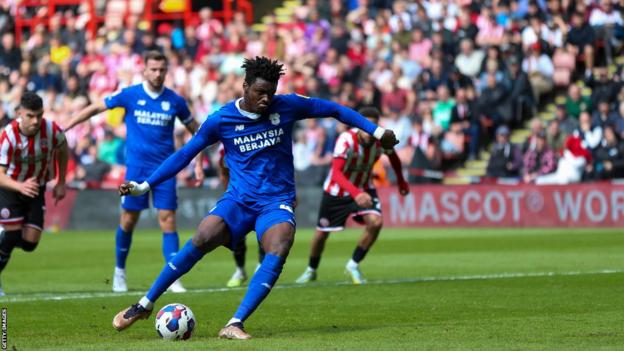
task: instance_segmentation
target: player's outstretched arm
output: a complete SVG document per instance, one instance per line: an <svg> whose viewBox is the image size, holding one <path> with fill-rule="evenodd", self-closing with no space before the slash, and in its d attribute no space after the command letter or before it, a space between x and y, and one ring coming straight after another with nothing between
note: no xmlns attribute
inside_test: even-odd
<svg viewBox="0 0 624 351"><path fill-rule="evenodd" d="M57 154L57 162L59 173L57 182L53 189L53 197L55 200L55 204L62 200L66 194L66 178L67 170L69 155L69 151L68 147L67 142L63 142L58 148L56 152Z"/></svg>
<svg viewBox="0 0 624 351"><path fill-rule="evenodd" d="M390 162L397 179L397 186L398 184L400 194L404 196L409 193L409 185L404 178L402 171L402 164L397 154L394 149L390 149L388 155Z"/></svg>
<svg viewBox="0 0 624 351"><path fill-rule="evenodd" d="M195 156L205 148L219 141L219 126L220 116L210 116L200 127L198 131L188 143L171 155L142 183L130 182L122 184L119 189L120 195L141 195L148 192L152 187L157 185L174 176L190 163Z"/></svg>
<svg viewBox="0 0 624 351"><path fill-rule="evenodd" d="M65 131L66 131L83 122L87 120L93 116L105 111L107 108L104 102L100 101L101 102L96 102L89 105L87 107L80 111L72 118L70 120L67 124L63 126Z"/></svg>
<svg viewBox="0 0 624 351"><path fill-rule="evenodd" d="M332 163L332 179L342 188L347 190L351 196L359 206L364 207L372 207L372 200L371 196L367 193L363 191L353 184L345 175L342 170L346 164L346 160L342 158L338 157L334 157Z"/></svg>
<svg viewBox="0 0 624 351"><path fill-rule="evenodd" d="M393 131L385 129L374 124L363 116L351 109L331 101L321 99L313 98L297 97L298 101L306 110L308 116L323 117L333 117L346 124L360 129L372 135L377 139L381 141L383 148L388 149L392 148L399 142L396 137Z"/></svg>

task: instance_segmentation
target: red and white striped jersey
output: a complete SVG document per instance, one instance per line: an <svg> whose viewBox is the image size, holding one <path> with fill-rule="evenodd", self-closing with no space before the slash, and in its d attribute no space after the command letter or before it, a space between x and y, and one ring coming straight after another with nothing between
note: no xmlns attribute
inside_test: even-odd
<svg viewBox="0 0 624 351"><path fill-rule="evenodd" d="M373 166L382 154L391 154L395 151L392 149L387 150L382 148L380 141L376 140L372 145L367 147L362 145L359 141L357 135L357 129L351 129L351 130L341 133L336 142L333 158L344 158L346 162L342 171L346 178L355 186L360 189L366 190L374 188L371 178ZM349 192L338 184L334 179L333 170L330 171L323 185L324 191L334 196L350 196Z"/></svg>
<svg viewBox="0 0 624 351"><path fill-rule="evenodd" d="M55 122L42 119L40 131L35 135L29 137L20 133L19 128L19 120L14 120L3 129L0 138L0 166L7 167L7 175L20 182L32 177L36 177L40 185L45 185L45 183L55 177L55 171L54 150L65 142L65 136L61 129Z"/></svg>

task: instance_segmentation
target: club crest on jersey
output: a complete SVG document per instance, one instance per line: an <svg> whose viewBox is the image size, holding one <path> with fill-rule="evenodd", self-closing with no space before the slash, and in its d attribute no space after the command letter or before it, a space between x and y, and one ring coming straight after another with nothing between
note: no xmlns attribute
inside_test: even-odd
<svg viewBox="0 0 624 351"><path fill-rule="evenodd" d="M137 105L141 106L145 106L146 104L146 100L138 100L137 103Z"/></svg>
<svg viewBox="0 0 624 351"><path fill-rule="evenodd" d="M7 208L2 208L0 211L0 216L4 219L6 219L10 217L10 210Z"/></svg>
<svg viewBox="0 0 624 351"><path fill-rule="evenodd" d="M167 101L163 101L162 103L161 101L161 106L164 112L165 111L169 111L169 110L171 106L169 102Z"/></svg>
<svg viewBox="0 0 624 351"><path fill-rule="evenodd" d="M269 115L269 119L273 125L278 125L280 122L280 117L279 113L274 113Z"/></svg>

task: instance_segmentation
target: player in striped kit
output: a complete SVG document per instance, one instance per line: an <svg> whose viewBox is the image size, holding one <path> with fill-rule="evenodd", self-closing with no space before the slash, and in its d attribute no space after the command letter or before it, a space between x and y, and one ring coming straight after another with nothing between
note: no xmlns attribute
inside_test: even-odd
<svg viewBox="0 0 624 351"><path fill-rule="evenodd" d="M357 129L352 129L341 134L336 143L332 167L324 184L324 192L320 207L316 232L312 242L308 267L305 271L295 282L302 284L317 280L317 271L324 246L331 232L343 230L348 217L352 215L357 222L365 225L364 231L352 255L346 266L346 271L354 284L361 284L365 282L359 269L359 265L376 240L382 227L381 205L371 179L373 166L382 154L387 154L397 178L400 194L404 196L409 193L409 187L402 174L402 165L394 149L383 149L380 142L369 135ZM380 115L379 110L373 107L365 107L358 112L369 119L372 123L377 124Z"/></svg>
<svg viewBox="0 0 624 351"><path fill-rule="evenodd" d="M45 201L45 184L55 178L55 168L59 169L58 180L53 189L53 197L57 202L65 198L65 180L68 157L68 150L64 134L56 123L43 118L43 102L39 96L31 92L25 92L21 99L17 118L4 128L0 136L0 224L4 227L0 234L0 272L5 268L15 247L19 247L26 252L34 251L40 240L44 221ZM0 296L5 294L0 286Z"/></svg>

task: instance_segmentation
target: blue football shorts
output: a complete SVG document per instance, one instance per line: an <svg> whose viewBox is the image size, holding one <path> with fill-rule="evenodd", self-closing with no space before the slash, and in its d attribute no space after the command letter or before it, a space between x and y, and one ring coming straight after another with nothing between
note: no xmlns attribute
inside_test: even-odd
<svg viewBox="0 0 624 351"><path fill-rule="evenodd" d="M173 177L152 188L148 193L138 196L123 196L121 202L122 208L128 211L140 211L149 208L149 194L152 194L153 206L158 209L167 210L177 210L176 178ZM129 166L127 168L125 177L126 181L133 181L140 183L144 181L152 174L155 169Z"/></svg>
<svg viewBox="0 0 624 351"><path fill-rule="evenodd" d="M229 198L221 198L213 209L208 214L221 217L226 223L231 233L231 240L227 247L233 250L237 245L250 231L255 230L258 242L260 242L264 233L273 226L280 223L289 223L296 229L295 217L292 204L279 202L266 204L258 207L261 209L253 209L249 206Z"/></svg>

